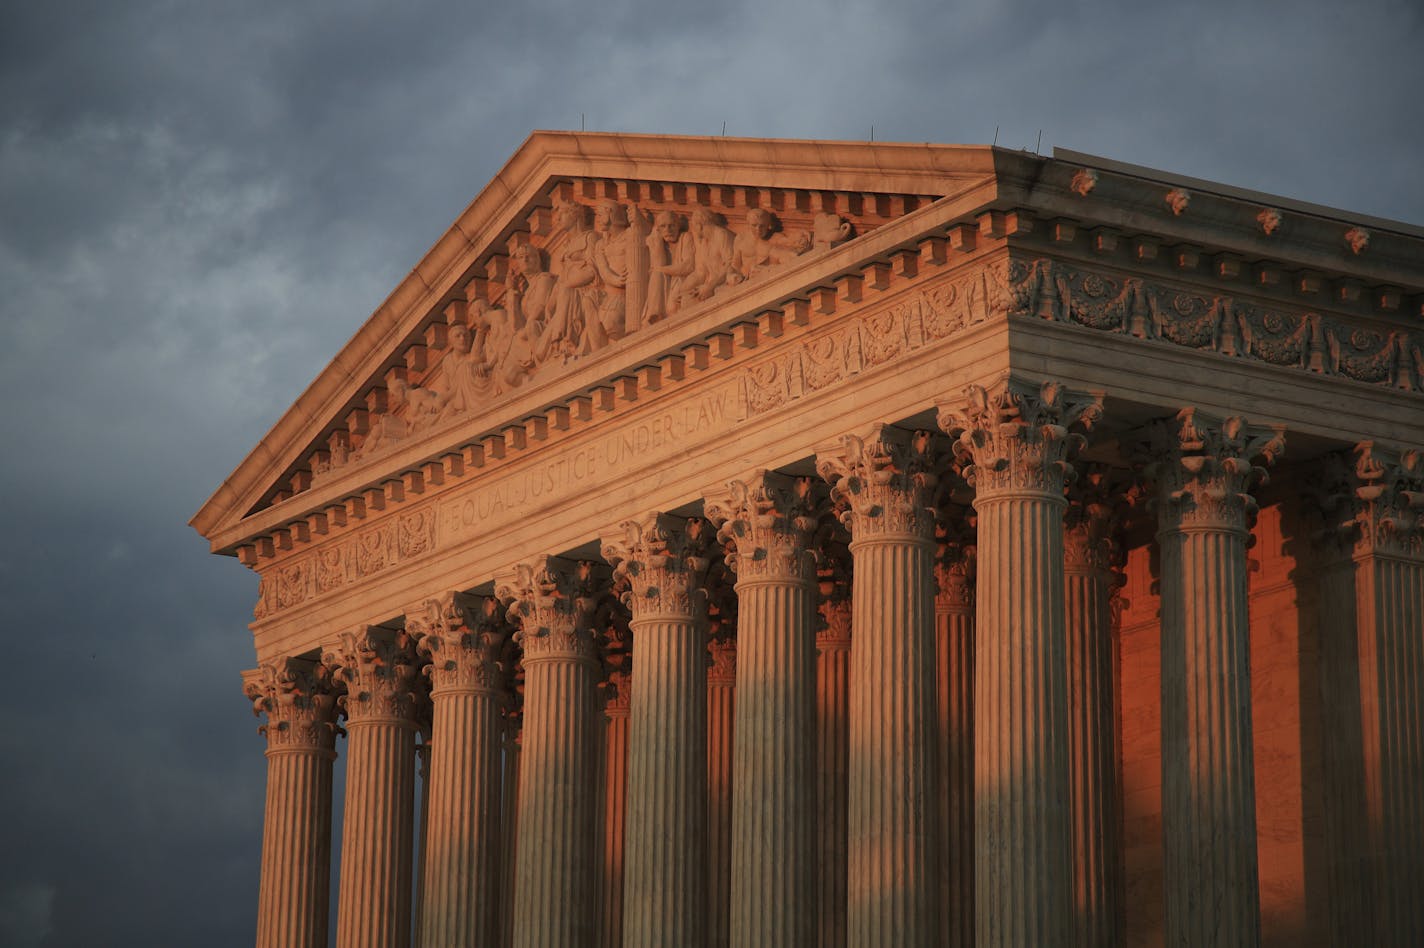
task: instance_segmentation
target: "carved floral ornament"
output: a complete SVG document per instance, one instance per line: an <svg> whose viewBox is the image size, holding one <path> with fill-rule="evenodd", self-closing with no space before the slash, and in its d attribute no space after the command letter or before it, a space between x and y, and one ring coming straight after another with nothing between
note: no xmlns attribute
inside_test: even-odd
<svg viewBox="0 0 1424 948"><path fill-rule="evenodd" d="M407 609L405 615L405 631L416 640L417 652L431 661L424 670L436 692L448 689L459 689L494 692L504 690L507 664L504 660L508 629L504 620L504 608L493 598L448 592L439 597L427 599Z"/></svg>
<svg viewBox="0 0 1424 948"><path fill-rule="evenodd" d="M1361 442L1351 454L1340 452L1326 456L1320 465L1318 483L1309 491L1325 522L1325 537L1349 556L1381 555L1424 561L1424 452L1417 450L1394 450L1369 442Z"/></svg>
<svg viewBox="0 0 1424 948"><path fill-rule="evenodd" d="M1102 395L1098 393L1070 393L1057 382L1044 382L1037 386L1009 377L989 389L976 385L969 386L961 399L940 403L939 423L945 432L956 438L954 452L962 460L962 475L981 499L996 493L1029 490L1060 498L1073 473L1070 461L1086 442L1081 432L1088 430L1102 417Z"/></svg>
<svg viewBox="0 0 1424 948"><path fill-rule="evenodd" d="M1246 531L1257 506L1249 491L1267 480L1265 465L1271 464L1285 451L1284 428L1251 428L1239 415L1217 420L1189 406L1180 410L1174 419L1161 420L1149 426L1148 435L1152 460L1146 467L1147 477L1156 483L1159 508L1176 526Z"/></svg>
<svg viewBox="0 0 1424 948"><path fill-rule="evenodd" d="M539 243L528 233L516 234L508 246L508 267L501 281L477 280L468 304L455 303L447 311L448 324L437 324L427 340L446 352L418 386L407 377L412 370L397 368L387 382L383 403L370 411L367 431L337 431L312 460L312 480L320 480L348 465L386 453L413 436L466 415L482 412L509 392L597 352L629 334L698 307L725 288L762 279L807 254L830 249L854 237L858 228L852 220L830 210L797 214L806 224L791 227L770 207L751 207L729 217L706 207L686 209L605 199L590 205L560 195L552 210L554 233Z"/></svg>
<svg viewBox="0 0 1424 948"><path fill-rule="evenodd" d="M369 720L382 720L412 723L415 707L416 659L411 638L404 632L394 632L376 627L369 626L342 633L337 642L324 651L322 661L345 686L345 693L338 701L350 725Z"/></svg>
<svg viewBox="0 0 1424 948"><path fill-rule="evenodd" d="M725 562L736 574L739 582L756 578L815 581L815 559L809 545L817 526L815 488L810 478L793 478L766 471L758 471L746 478L730 481L724 491L709 493L705 499L705 515L710 522L721 525L716 538L725 545Z"/></svg>
<svg viewBox="0 0 1424 948"><path fill-rule="evenodd" d="M599 655L591 627L607 585L595 564L581 561L570 562L551 557L542 557L517 565L496 580L495 597L507 605L509 620L517 629L513 639L523 648L525 663L547 657L596 661Z"/></svg>
<svg viewBox="0 0 1424 948"><path fill-rule="evenodd" d="M268 738L269 749L302 749L332 751L335 736L341 730L336 724L338 682L333 681L326 667L319 663L290 659L265 663L254 672L245 674L244 693L253 703L254 715L266 715L266 723L257 730Z"/></svg>
<svg viewBox="0 0 1424 948"><path fill-rule="evenodd" d="M704 585L710 565L709 547L714 538L712 526L699 517L683 520L656 512L640 519L624 521L601 541L602 557L614 566L613 579L615 586L626 587L620 599L631 610L634 620L656 616L673 616L691 619L705 619L708 594Z"/></svg>
<svg viewBox="0 0 1424 948"><path fill-rule="evenodd" d="M928 541L934 534L934 511L929 507L937 481L933 436L927 431L906 432L879 424L863 435L846 434L839 443L817 451L817 472L832 485L831 500L841 510L841 519L855 542L879 535L912 536Z"/></svg>

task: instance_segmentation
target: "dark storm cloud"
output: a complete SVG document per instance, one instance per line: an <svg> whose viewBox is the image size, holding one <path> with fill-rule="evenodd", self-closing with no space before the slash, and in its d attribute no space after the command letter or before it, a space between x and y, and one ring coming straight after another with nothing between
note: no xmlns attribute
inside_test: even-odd
<svg viewBox="0 0 1424 948"><path fill-rule="evenodd" d="M801 137L878 139L984 142L1065 147L1423 224L1420 9L1409 0L1368 4L1179 4L979 2L704 4L680 11L665 3L552 4L180 3L12 4L0 29L0 379L4 548L0 552L8 675L0 740L10 772L1 783L0 942L7 945L239 945L251 943L264 766L235 672L253 662L246 629L256 582L234 562L209 556L185 521L534 127L646 131Z"/></svg>

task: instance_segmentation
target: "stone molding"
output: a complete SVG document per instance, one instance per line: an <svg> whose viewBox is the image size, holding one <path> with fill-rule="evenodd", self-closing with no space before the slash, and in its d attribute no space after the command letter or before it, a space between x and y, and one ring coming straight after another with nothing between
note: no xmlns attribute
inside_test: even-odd
<svg viewBox="0 0 1424 948"><path fill-rule="evenodd" d="M954 450L962 465L961 475L981 499L992 494L1026 491L1041 493L1061 499L1066 484L1073 474L1070 460L1087 442L1079 430L1089 430L1102 415L1102 393L1071 393L1052 380L1036 384L1009 376L989 389L974 384L968 388L961 399L939 403L939 425L956 440Z"/></svg>
<svg viewBox="0 0 1424 948"><path fill-rule="evenodd" d="M328 667L316 662L288 658L280 661L264 663L257 669L244 673L244 694L252 702L255 716L266 716L266 723L257 729L267 740L269 751L294 750L316 751L335 756L334 746L335 736L340 730L336 723L338 697L336 684Z"/></svg>
<svg viewBox="0 0 1424 948"><path fill-rule="evenodd" d="M815 581L815 558L810 548L811 540L817 525L816 508L819 499L811 479L758 470L741 479L730 480L724 489L705 491L704 513L708 520L718 527L717 539L724 544L726 566L736 574L739 585L749 580L799 581L809 583Z"/></svg>

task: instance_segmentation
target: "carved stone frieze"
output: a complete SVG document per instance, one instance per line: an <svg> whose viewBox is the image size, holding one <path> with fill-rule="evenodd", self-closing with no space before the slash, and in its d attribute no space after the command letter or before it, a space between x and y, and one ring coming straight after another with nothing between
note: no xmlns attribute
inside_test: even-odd
<svg viewBox="0 0 1424 948"><path fill-rule="evenodd" d="M1172 522L1182 529L1203 528L1245 532L1258 506L1249 491L1266 479L1265 466L1253 463L1259 458L1269 465L1285 451L1283 429L1250 428L1240 416L1216 419L1189 407L1181 409L1175 418L1160 420L1149 427L1148 434L1152 460L1146 468L1147 475L1157 486L1157 502L1171 510Z"/></svg>
<svg viewBox="0 0 1424 948"><path fill-rule="evenodd" d="M1043 258L1014 267L1010 315L1036 317L1190 348L1410 391L1424 391L1424 333L1355 324L1337 316L1245 302L1228 295L1208 295L1189 288L1080 268Z"/></svg>
<svg viewBox="0 0 1424 948"><path fill-rule="evenodd" d="M780 211L762 206L722 214L707 207L608 198L581 200L563 193L555 195L550 234L533 225L515 234L506 249L507 270L502 280L477 280L466 304L457 303L443 331L443 355L433 361L419 385L401 375L386 382L383 404L372 410L364 432L340 431L310 459L313 480L320 482L346 467L383 455L426 430L487 409L512 390L597 352L631 333L700 306L725 288L765 278L803 256L837 247L866 227L836 212Z"/></svg>
<svg viewBox="0 0 1424 948"><path fill-rule="evenodd" d="M624 521L601 540L602 557L614 566L613 580L615 587L624 587L620 599L631 611L634 620L656 616L703 619L706 613L707 595L704 584L710 564L710 548L715 538L713 528L702 518L681 519L656 512L640 519Z"/></svg>
<svg viewBox="0 0 1424 948"><path fill-rule="evenodd" d="M809 337L777 355L748 366L741 378L749 417L777 409L787 403L839 383L870 368L888 364L978 324L1001 318L1021 304L1022 265L1000 261L985 265L971 273L921 287L885 307L869 311L865 315Z"/></svg>
<svg viewBox="0 0 1424 948"><path fill-rule="evenodd" d="M433 502L426 502L402 511L396 516L356 531L344 538L311 554L279 563L262 575L254 618L261 619L301 604L316 596L332 592L407 561L427 554L435 549L437 511Z"/></svg>
<svg viewBox="0 0 1424 948"><path fill-rule="evenodd" d="M503 609L497 599L454 592L447 592L438 597L426 599L408 608L405 613L405 631L415 639L417 652L431 661L424 671L431 681L432 691L454 690L503 692L506 676L500 662L508 632Z"/></svg>
<svg viewBox="0 0 1424 948"><path fill-rule="evenodd" d="M708 493L705 499L705 514L708 520L719 525L718 540L724 544L726 565L737 574L738 582L763 578L813 582L815 577L815 558L809 546L817 524L816 508L818 499L813 482L808 478L793 478L766 471L759 471L745 479L731 480L724 491Z"/></svg>
<svg viewBox="0 0 1424 948"><path fill-rule="evenodd" d="M269 749L307 749L334 753L334 738L339 729L336 724L337 688L327 667L319 663L294 659L285 659L280 661L265 663L253 672L244 674L244 693L253 703L254 714L266 716L267 722L258 729L267 739Z"/></svg>
<svg viewBox="0 0 1424 948"><path fill-rule="evenodd" d="M414 691L417 677L416 659L411 638L404 632L394 632L370 626L341 634L336 642L325 649L322 662L333 670L334 677L345 685L345 694L338 700L348 722L355 723L367 720L394 719L413 723L416 703Z"/></svg>
<svg viewBox="0 0 1424 948"><path fill-rule="evenodd" d="M508 619L518 628L513 638L522 647L525 662L548 658L575 659L593 662L599 659L599 650L594 638L592 623L607 585L594 563L568 562L542 556L534 561L518 564L509 572L496 579L495 597L508 605Z"/></svg>
<svg viewBox="0 0 1424 948"><path fill-rule="evenodd" d="M1102 415L1102 395L1067 392L1059 383L1049 381L1036 385L1009 377L990 390L971 384L961 399L939 404L939 422L944 431L957 439L953 450L963 463L962 476L980 498L996 492L1029 490L1060 496L1072 473L1071 458L1086 442L1080 431L1090 429Z"/></svg>
<svg viewBox="0 0 1424 948"><path fill-rule="evenodd" d="M865 434L846 434L836 443L817 451L817 472L832 485L831 499L841 512L841 519L855 542L879 536L910 536L925 540L933 538L935 519L930 505L937 480L933 435L928 431L906 432L879 424Z"/></svg>

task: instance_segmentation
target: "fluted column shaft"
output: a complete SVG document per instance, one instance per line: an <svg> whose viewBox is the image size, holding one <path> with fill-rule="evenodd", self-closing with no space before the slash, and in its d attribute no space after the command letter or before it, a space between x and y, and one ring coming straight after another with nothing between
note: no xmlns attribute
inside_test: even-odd
<svg viewBox="0 0 1424 948"><path fill-rule="evenodd" d="M410 944L416 726L410 689L414 678L408 643L372 630L344 637L341 646L327 653L325 664L338 666L348 685L344 703L347 717L348 751L336 945L340 948L403 948Z"/></svg>
<svg viewBox="0 0 1424 948"><path fill-rule="evenodd" d="M1174 421L1161 424L1155 434L1161 576L1162 728L1165 929L1167 946L1256 946L1260 939L1246 547L1254 504L1247 492L1262 472L1250 463L1258 453L1272 459L1282 448L1277 438L1248 434L1239 418L1217 421L1185 408Z"/></svg>
<svg viewBox="0 0 1424 948"><path fill-rule="evenodd" d="M1363 442L1355 447L1355 457L1336 456L1326 459L1326 476L1333 489L1326 498L1328 537L1337 540L1325 565L1326 600L1322 617L1322 687L1326 727L1327 829L1331 860L1333 930L1353 941L1389 946L1424 945L1424 797L1418 791L1424 777L1424 638L1424 455Z"/></svg>
<svg viewBox="0 0 1424 948"><path fill-rule="evenodd" d="M524 685L523 729L518 802L518 827L512 940L515 948L582 948L594 942L593 866L594 816L594 690L598 673L597 652L588 625L594 603L592 593L583 588L584 573L546 559L516 567L514 574L497 579L496 596L511 602L510 619L519 629L515 637L523 649Z"/></svg>
<svg viewBox="0 0 1424 948"><path fill-rule="evenodd" d="M976 804L976 935L979 946L1066 945L1071 914L1071 838L1066 747L1067 719L1062 548L1062 496L1039 491L980 493L974 502L979 524L975 670Z"/></svg>
<svg viewBox="0 0 1424 948"><path fill-rule="evenodd" d="M500 869L497 886L498 893L497 944L501 946L511 945L513 937L514 900L518 845L518 811L520 764L522 744L522 711L514 711L505 715L502 735L503 749L501 795L501 846Z"/></svg>
<svg viewBox="0 0 1424 948"><path fill-rule="evenodd" d="M634 642L628 754L628 814L624 903L624 945L630 948L653 948L664 945L703 946L707 936L706 657L707 597L702 585L709 561L705 553L712 529L701 519L686 520L653 514L625 522L602 540L603 557L616 564L615 581L628 585L622 599L632 612L630 626Z"/></svg>
<svg viewBox="0 0 1424 948"><path fill-rule="evenodd" d="M500 868L499 833L502 736L503 675L496 662L505 633L493 600L449 594L407 611L406 631L420 634L419 649L430 658L432 722L428 753L426 822L418 938L423 947L489 943L495 938L498 903L497 882Z"/></svg>
<svg viewBox="0 0 1424 948"><path fill-rule="evenodd" d="M852 607L849 588L828 588L823 579L820 611L824 626L817 636L816 700L817 882L818 945L822 948L843 948L846 944L848 822L850 674Z"/></svg>
<svg viewBox="0 0 1424 948"><path fill-rule="evenodd" d="M267 782L256 941L257 948L325 948L327 943L329 884L331 859L332 763L334 759L335 702L323 674L300 663L269 664L247 675L246 689L257 713L266 713L267 722L262 729L267 738Z"/></svg>
<svg viewBox="0 0 1424 948"><path fill-rule="evenodd" d="M1109 948L1124 943L1123 881L1120 801L1117 780L1117 743L1114 704L1114 659L1111 598L1118 581L1111 564L1115 549L1107 496L1093 496L1075 504L1075 518L1066 536L1065 595L1069 727L1068 738L1077 945Z"/></svg>
<svg viewBox="0 0 1424 948"><path fill-rule="evenodd" d="M941 942L949 948L971 948L974 942L974 731L973 708L974 644L974 573L958 556L955 562L937 567L936 628L936 654L939 768Z"/></svg>
<svg viewBox="0 0 1424 948"><path fill-rule="evenodd" d="M736 662L734 639L711 642L711 667L708 673L708 754L707 763L709 886L708 948L725 948L729 943L731 876L733 749Z"/></svg>
<svg viewBox="0 0 1424 948"><path fill-rule="evenodd" d="M625 672L615 672L608 682L609 698L604 710L600 800L602 805L601 838L602 870L600 874L600 944L612 948L623 945L626 866L626 833L630 702L630 681Z"/></svg>
<svg viewBox="0 0 1424 948"><path fill-rule="evenodd" d="M938 796L935 789L937 725L934 662L934 520L928 504L934 480L927 451L931 442L927 433L911 438L896 429L878 425L818 450L818 468L834 485L833 494L852 537L852 626L849 694L847 939L849 946L929 946L938 941Z"/></svg>
<svg viewBox="0 0 1424 948"><path fill-rule="evenodd" d="M974 507L978 514L974 694L976 808L975 869L975 935L978 946L1066 946L1073 941L1071 830L1067 752L1067 673L1064 600L1063 492L1068 460L1084 440L1068 428L1091 425L1101 411L1097 398L1071 395L1052 382L1035 387L1012 379L989 391L972 385L963 401L941 404L940 425L959 436L955 451L965 460L964 477L975 490Z"/></svg>
<svg viewBox="0 0 1424 948"><path fill-rule="evenodd" d="M735 948L810 944L814 938L814 670L814 567L807 546L813 522L796 487L771 474L759 473L730 484L728 493L707 497L707 516L723 524L721 534L728 545L727 565L737 573L738 610L735 723L733 737L733 770L730 944Z"/></svg>

